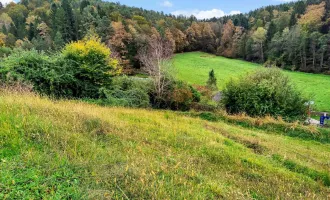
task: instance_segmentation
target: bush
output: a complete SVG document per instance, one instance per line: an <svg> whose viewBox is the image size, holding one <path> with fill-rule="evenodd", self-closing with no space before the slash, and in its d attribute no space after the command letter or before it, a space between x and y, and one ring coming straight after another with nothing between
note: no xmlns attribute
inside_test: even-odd
<svg viewBox="0 0 330 200"><path fill-rule="evenodd" d="M102 89L101 92L102 93L101 100L98 101L99 104L106 105L118 106L129 107L142 108L146 108L150 106L150 101L149 94L151 86L150 85L151 83L149 79L143 79L132 77L122 76L124 77L120 77L114 78L113 83L111 89Z"/></svg>
<svg viewBox="0 0 330 200"><path fill-rule="evenodd" d="M65 63L60 55L49 56L42 52L39 52L35 50L28 51L24 51L16 50L15 52L3 60L0 67L0 74L1 80L7 83L14 83L16 82L29 83L33 86L33 90L42 94L53 96L72 96L75 92L74 86L76 81L73 76L73 72L71 67Z"/></svg>
<svg viewBox="0 0 330 200"><path fill-rule="evenodd" d="M78 90L77 97L98 98L98 93L100 88L108 88L111 84L111 78L112 76L118 68L118 61L110 57L111 53L110 49L100 42L100 40L96 38L92 38L88 40L79 41L68 44L64 47L63 52L64 59L75 69L75 77L77 80L77 92Z"/></svg>
<svg viewBox="0 0 330 200"><path fill-rule="evenodd" d="M302 97L301 93L294 87L287 76L286 76L278 69L270 68L272 69L264 69L256 72L245 77L241 77L238 82L231 80L226 86L223 92L223 97L222 102L228 113L232 114L245 113L251 116L264 116L268 115L276 117L281 116L287 120L300 118L304 116L306 109L304 105L306 99Z"/></svg>
<svg viewBox="0 0 330 200"><path fill-rule="evenodd" d="M201 98L201 95L196 89L189 85L181 81L176 81L172 86L171 90L169 91L170 93L168 96L167 103L169 103L171 109L176 110L184 110L182 111L189 110L191 107L193 102L199 102Z"/></svg>
<svg viewBox="0 0 330 200"><path fill-rule="evenodd" d="M12 52L11 48L7 47L0 47L0 58L2 58L10 55Z"/></svg>
<svg viewBox="0 0 330 200"><path fill-rule="evenodd" d="M66 46L61 54L57 54L50 56L41 51L32 50L26 51L17 49L15 52L3 60L0 65L0 75L2 80L6 82L27 82L32 84L34 90L40 93L56 97L83 98L98 98L100 89L103 88L110 88L111 84L111 78L118 68L118 64L116 60L110 58L111 52L106 46L96 39L81 41L71 43Z"/></svg>

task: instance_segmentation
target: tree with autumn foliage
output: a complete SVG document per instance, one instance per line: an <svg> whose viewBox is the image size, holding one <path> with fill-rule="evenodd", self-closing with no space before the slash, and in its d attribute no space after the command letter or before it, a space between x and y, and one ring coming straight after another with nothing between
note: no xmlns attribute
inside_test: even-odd
<svg viewBox="0 0 330 200"><path fill-rule="evenodd" d="M235 33L235 27L232 21L230 20L224 25L222 33L223 32L221 39L221 46L218 48L217 53L218 54L227 57L233 57L234 52L233 45L233 37Z"/></svg>

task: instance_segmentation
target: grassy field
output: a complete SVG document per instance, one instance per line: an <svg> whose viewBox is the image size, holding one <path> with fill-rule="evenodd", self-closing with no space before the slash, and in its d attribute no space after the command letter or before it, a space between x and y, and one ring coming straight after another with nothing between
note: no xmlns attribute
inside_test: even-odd
<svg viewBox="0 0 330 200"><path fill-rule="evenodd" d="M217 57L209 54L198 52L191 52L193 53L176 54L174 61L178 78L192 84L205 85L208 78L208 74L211 69L214 69L218 80L218 85L220 89L223 88L227 81L232 78L236 78L249 72L258 69L261 65L239 60L229 59L222 57ZM330 76L317 74L311 74L296 72L285 71L285 72L305 95L311 97L316 103L316 109L320 111L330 111Z"/></svg>
<svg viewBox="0 0 330 200"><path fill-rule="evenodd" d="M30 94L17 94L1 91L0 99L0 199L219 199L325 199L330 198L330 144L290 137L254 129L249 129L222 122L211 122L196 118L191 118L175 112L116 108L107 108L74 101L53 101Z"/></svg>

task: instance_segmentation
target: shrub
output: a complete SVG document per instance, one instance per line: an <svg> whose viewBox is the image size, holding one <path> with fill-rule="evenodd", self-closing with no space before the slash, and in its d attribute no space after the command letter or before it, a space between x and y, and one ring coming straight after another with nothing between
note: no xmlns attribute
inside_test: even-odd
<svg viewBox="0 0 330 200"><path fill-rule="evenodd" d="M301 94L290 81L288 77L286 76L278 69L270 68L272 69L264 69L256 72L245 77L241 77L238 81L231 80L226 86L223 92L223 97L222 102L229 114L245 113L251 116L264 116L268 115L276 117L281 116L287 120L300 118L304 116L306 107L303 105L306 101Z"/></svg>
<svg viewBox="0 0 330 200"><path fill-rule="evenodd" d="M116 60L110 58L111 52L106 46L96 39L90 39L92 40L87 40L70 43L64 49L62 54L57 54L50 56L41 51L40 52L35 50L26 51L17 49L14 53L6 58L4 58L0 68L0 75L2 79L7 82L27 82L33 85L34 90L42 94L45 94L57 97L94 98L99 98L99 90L102 88L110 88L111 84L111 78L119 67Z"/></svg>
<svg viewBox="0 0 330 200"><path fill-rule="evenodd" d="M102 93L101 100L98 101L99 104L116 106L131 107L142 108L146 108L150 106L149 92L151 87L150 84L151 83L149 79L143 79L132 77L122 76L124 77L118 77L114 78L113 83L111 89L102 89L101 92Z"/></svg>
<svg viewBox="0 0 330 200"><path fill-rule="evenodd" d="M194 86L201 95L202 96L206 97L208 99L212 99L213 92L209 87L205 86L201 86L197 85L198 86Z"/></svg>
<svg viewBox="0 0 330 200"><path fill-rule="evenodd" d="M110 49L100 42L100 40L96 38L92 38L88 40L79 41L68 44L64 47L63 52L64 59L75 69L75 77L78 81L77 82L77 92L78 90L77 97L98 98L98 93L100 88L108 88L111 84L111 78L118 69L118 61L110 57L111 53Z"/></svg>
<svg viewBox="0 0 330 200"><path fill-rule="evenodd" d="M185 111L190 109L193 102L199 102L201 97L201 95L196 89L189 85L181 81L176 81L172 86L170 92L169 90L170 94L168 96L167 102L170 106L171 109L176 110L181 110Z"/></svg>
<svg viewBox="0 0 330 200"><path fill-rule="evenodd" d="M2 81L9 83L19 82L26 83L31 83L33 87L34 91L44 94L54 96L72 96L74 92L75 79L73 77L73 72L70 66L65 64L61 56L59 55L49 56L42 52L39 52L35 50L28 51L16 50L15 52L3 60L0 67L0 76Z"/></svg>
<svg viewBox="0 0 330 200"><path fill-rule="evenodd" d="M12 52L11 48L7 47L0 47L0 58L4 57L9 56Z"/></svg>

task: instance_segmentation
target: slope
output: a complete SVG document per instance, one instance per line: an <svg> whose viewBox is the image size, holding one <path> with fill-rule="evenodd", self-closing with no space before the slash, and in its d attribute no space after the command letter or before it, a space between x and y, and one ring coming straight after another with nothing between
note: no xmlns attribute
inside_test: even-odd
<svg viewBox="0 0 330 200"><path fill-rule="evenodd" d="M27 93L20 93L0 91L0 199L11 199L96 199L212 199L217 198L250 199L271 199L280 198L285 199L294 197L326 199L330 193L330 162L330 143L321 143L269 133L257 130L247 129L221 122L214 123L195 118L186 117L174 112L100 107L75 101L54 101Z"/></svg>

